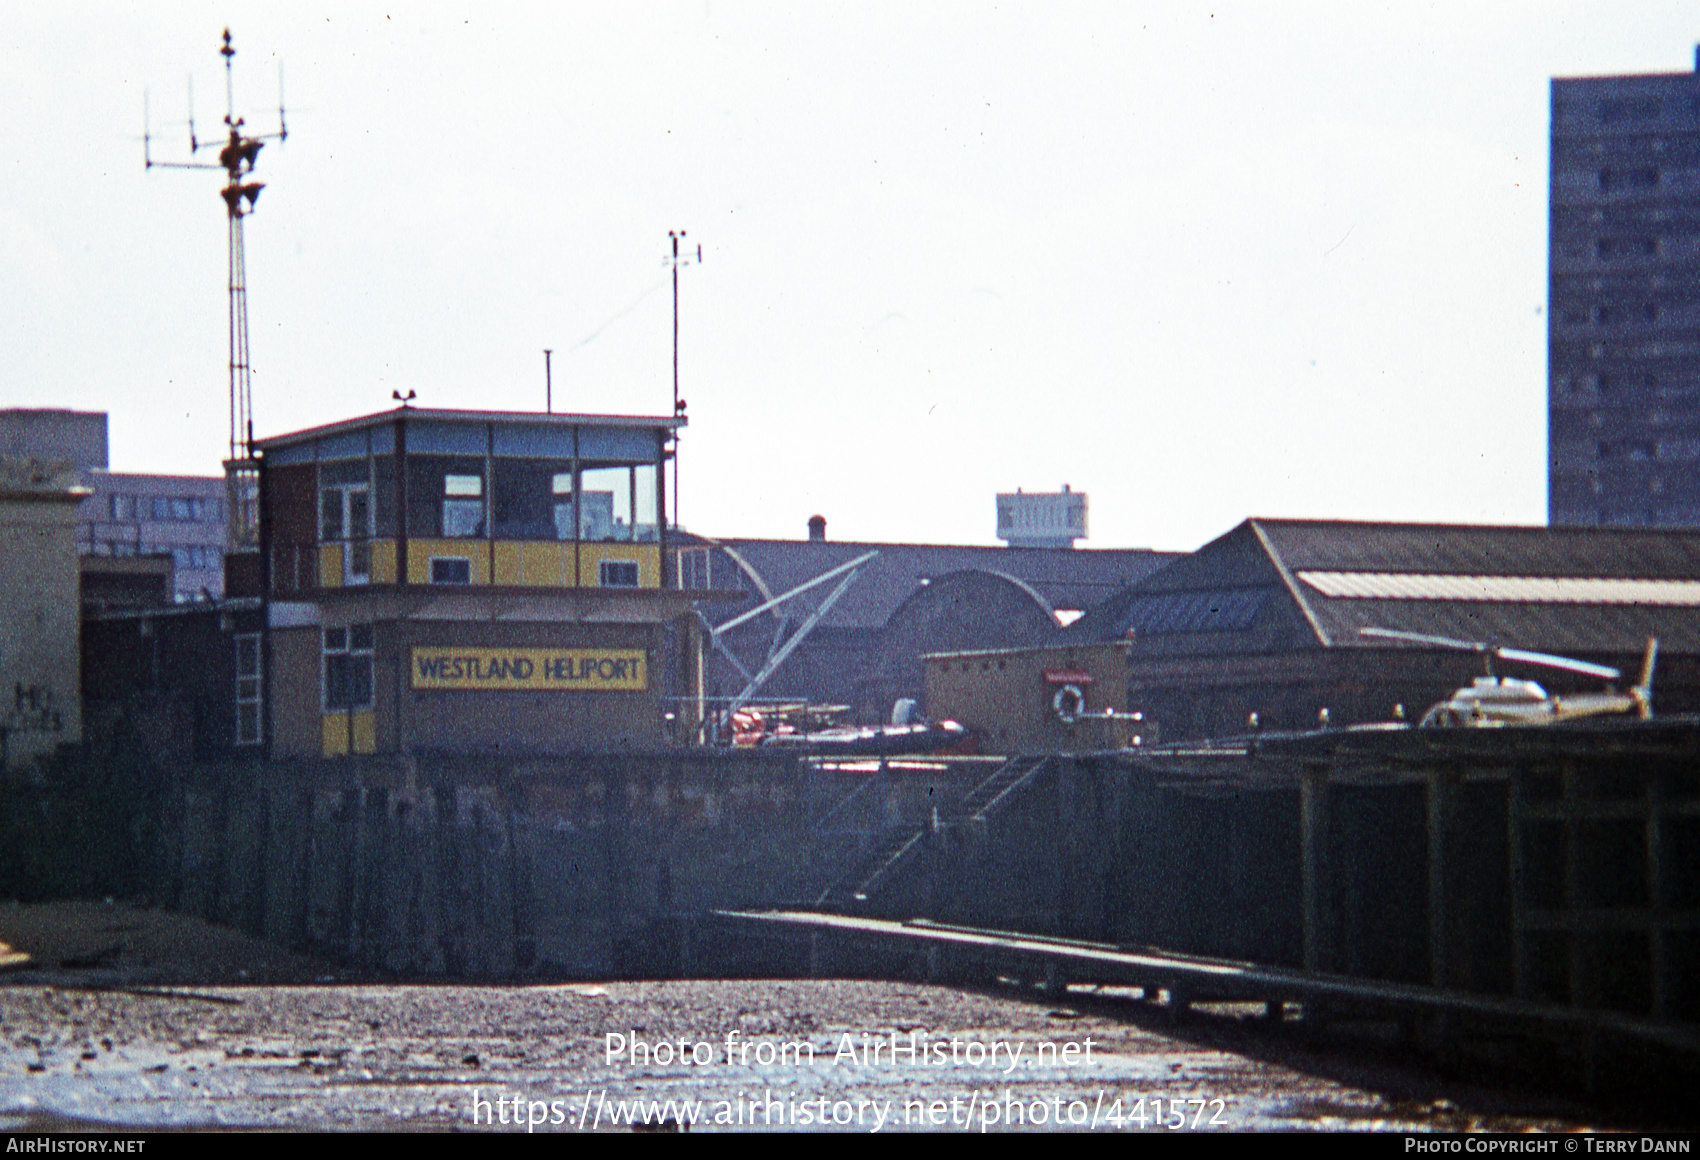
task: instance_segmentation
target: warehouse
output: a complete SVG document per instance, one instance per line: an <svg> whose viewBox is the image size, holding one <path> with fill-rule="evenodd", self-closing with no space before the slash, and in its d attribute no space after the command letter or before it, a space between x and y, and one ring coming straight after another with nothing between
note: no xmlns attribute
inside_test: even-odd
<svg viewBox="0 0 1700 1160"><path fill-rule="evenodd" d="M1075 640L1128 641L1127 707L1156 722L1166 740L1244 733L1248 728L1299 729L1415 718L1484 671L1482 658L1470 652L1364 636L1365 628L1389 629L1544 652L1619 667L1627 686L1639 670L1648 637L1661 641L1652 704L1661 716L1700 710L1700 533L1643 529L1507 527L1252 519L1085 614L1067 632ZM1507 663L1504 675L1534 679L1556 694L1598 691L1600 680L1539 666Z"/></svg>

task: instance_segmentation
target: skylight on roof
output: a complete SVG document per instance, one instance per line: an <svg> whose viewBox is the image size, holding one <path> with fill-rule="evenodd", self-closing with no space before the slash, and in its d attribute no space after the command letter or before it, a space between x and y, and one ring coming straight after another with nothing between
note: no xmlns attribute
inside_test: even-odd
<svg viewBox="0 0 1700 1160"><path fill-rule="evenodd" d="M1493 603L1541 603L1631 605L1700 606L1700 580L1578 577L1541 577L1375 572L1302 571L1295 573L1300 580L1326 597L1338 599L1457 601Z"/></svg>

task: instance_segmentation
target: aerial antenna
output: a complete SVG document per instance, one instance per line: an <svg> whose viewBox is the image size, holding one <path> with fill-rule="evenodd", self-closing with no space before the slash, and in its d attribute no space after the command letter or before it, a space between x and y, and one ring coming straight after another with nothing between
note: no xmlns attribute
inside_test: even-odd
<svg viewBox="0 0 1700 1160"><path fill-rule="evenodd" d="M679 288L678 273L681 266L691 264L693 259L689 252L680 256L680 241L686 237L686 230L668 231L671 244L671 256L668 261L671 268L673 301L673 413L675 418L682 418L686 411L686 402L680 397L679 384ZM673 523L676 530L679 526L679 460L678 456L679 428L673 427ZM702 260L702 250L699 242L693 260L699 265Z"/></svg>
<svg viewBox="0 0 1700 1160"><path fill-rule="evenodd" d="M228 457L225 464L233 545L249 546L258 542L258 463L253 457L253 423L243 219L253 212L264 183L250 180L260 151L267 140L285 141L287 134L284 112L281 63L279 67L278 132L266 134L247 134L244 119L234 113L233 58L236 53L227 27L219 51L225 60L227 107L224 123L228 129L215 163L192 160L199 152L222 143L199 141L194 128L192 75L188 85L190 160L179 163L152 160L150 114L144 93L144 168L222 169L228 179L220 195L226 206L228 226L229 354L230 415Z"/></svg>

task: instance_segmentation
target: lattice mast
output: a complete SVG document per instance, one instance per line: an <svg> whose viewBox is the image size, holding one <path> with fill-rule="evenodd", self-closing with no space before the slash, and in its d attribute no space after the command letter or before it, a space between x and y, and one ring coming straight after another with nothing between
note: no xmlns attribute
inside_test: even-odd
<svg viewBox="0 0 1700 1160"><path fill-rule="evenodd" d="M202 142L197 138L194 127L191 86L189 125L191 157L218 146L218 164L202 162L154 162L151 157L151 129L144 132L145 167L223 169L227 182L220 192L227 209L228 233L229 440L226 473L232 546L252 546L258 543L258 465L252 454L253 426L251 370L244 243L244 219L253 212L264 183L250 180L265 140L287 140L280 64L278 130L274 134L245 134L245 119L235 115L233 89L233 46L230 30L225 29L220 53L225 63L227 110L224 120L228 134L223 141Z"/></svg>

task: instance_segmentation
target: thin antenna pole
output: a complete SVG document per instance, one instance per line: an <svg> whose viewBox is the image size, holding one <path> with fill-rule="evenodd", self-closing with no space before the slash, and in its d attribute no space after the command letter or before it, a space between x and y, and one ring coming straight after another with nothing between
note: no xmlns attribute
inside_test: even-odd
<svg viewBox="0 0 1700 1160"><path fill-rule="evenodd" d="M233 90L233 69L232 64L235 53L228 28L224 32L222 47L220 51L225 58L226 69L227 111L226 124L233 124L234 109Z"/></svg>
<svg viewBox="0 0 1700 1160"><path fill-rule="evenodd" d="M669 231L672 250L671 258L672 276L673 319L672 341L673 353L673 404L675 416L678 412L679 400L678 355L679 329L678 267L679 261L679 239L684 235L684 231Z"/></svg>
<svg viewBox="0 0 1700 1160"><path fill-rule="evenodd" d="M687 236L685 230L669 231L671 246L671 256L669 260L671 267L673 302L673 413L676 419L682 417L686 406L679 393L679 286L678 273L681 262L690 263L689 254L682 260L679 253L679 241ZM676 530L679 526L679 431L676 426L673 430L673 524ZM701 248L699 244L696 254L696 262L701 263Z"/></svg>
<svg viewBox="0 0 1700 1160"><path fill-rule="evenodd" d="M673 377L673 414L677 418L680 408L678 364L679 358L679 305L678 288L679 240L686 231L669 231L672 251L671 266L673 309L672 349ZM679 432L676 425L673 430L674 453L673 460L673 525L677 530L680 526L679 485Z"/></svg>
<svg viewBox="0 0 1700 1160"><path fill-rule="evenodd" d="M546 368L546 413L552 414L552 376L551 363L552 349L544 348Z"/></svg>

